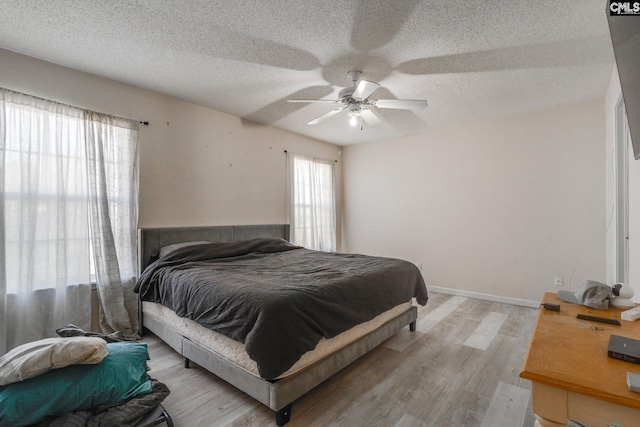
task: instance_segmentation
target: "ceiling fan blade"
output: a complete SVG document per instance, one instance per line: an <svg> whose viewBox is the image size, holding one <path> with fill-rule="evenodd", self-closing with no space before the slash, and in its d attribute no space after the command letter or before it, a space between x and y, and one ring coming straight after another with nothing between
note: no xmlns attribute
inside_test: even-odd
<svg viewBox="0 0 640 427"><path fill-rule="evenodd" d="M360 113L362 118L369 126L374 127L378 126L378 125L382 124L382 121L374 111L372 110L362 108Z"/></svg>
<svg viewBox="0 0 640 427"><path fill-rule="evenodd" d="M309 99L290 99L286 101L292 103L336 103L340 101L334 100L314 99L313 100Z"/></svg>
<svg viewBox="0 0 640 427"><path fill-rule="evenodd" d="M342 111L345 107L337 109L330 111L329 112L307 123L307 124L312 125L316 124L332 116L337 114Z"/></svg>
<svg viewBox="0 0 640 427"><path fill-rule="evenodd" d="M364 80L360 80L357 85L352 95L353 98L365 99L369 97L380 85L374 82Z"/></svg>
<svg viewBox="0 0 640 427"><path fill-rule="evenodd" d="M379 108L394 109L422 110L427 107L427 100L401 100L379 99L381 100L372 101L372 104Z"/></svg>

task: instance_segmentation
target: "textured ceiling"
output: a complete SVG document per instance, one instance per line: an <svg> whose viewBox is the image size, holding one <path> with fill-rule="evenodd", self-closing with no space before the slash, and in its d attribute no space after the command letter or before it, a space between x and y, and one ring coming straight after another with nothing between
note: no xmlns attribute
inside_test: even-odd
<svg viewBox="0 0 640 427"><path fill-rule="evenodd" d="M604 96L614 60L608 32L605 0L507 0L421 0L274 0L260 1L238 0L101 0L1 0L0 5L0 47L82 71L156 91L263 124L267 124L340 145L386 139L444 125L493 118ZM346 114L341 113L313 126L305 123L335 108L329 104L286 103L292 98L337 99L339 90L351 84L345 73L352 69L362 70L362 78L383 85L370 98L425 99L430 103L425 111L377 110L385 124L361 130L349 126Z"/></svg>

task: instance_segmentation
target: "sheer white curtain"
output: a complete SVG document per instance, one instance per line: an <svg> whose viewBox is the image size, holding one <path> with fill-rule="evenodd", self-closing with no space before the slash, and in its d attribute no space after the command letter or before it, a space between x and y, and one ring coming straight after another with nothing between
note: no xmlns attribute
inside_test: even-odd
<svg viewBox="0 0 640 427"><path fill-rule="evenodd" d="M289 214L291 223L290 236L292 243L311 249L325 251L336 251L336 214L335 191L335 160L315 158L287 152L287 163L289 198Z"/></svg>
<svg viewBox="0 0 640 427"><path fill-rule="evenodd" d="M133 291L137 275L137 239L136 232L138 213L138 159L137 126L129 121L97 113L87 112L85 116L87 156L88 161L91 222L91 230L100 312L100 327L105 332L121 331L128 336L136 336L138 330L137 299Z"/></svg>
<svg viewBox="0 0 640 427"><path fill-rule="evenodd" d="M81 110L5 90L0 90L0 187L1 193L0 214L2 221L0 229L0 306L0 354L20 344L47 336L55 336L55 329L67 323L73 323L83 328L90 328L90 295L91 290L87 187L84 157L84 139L83 114Z"/></svg>
<svg viewBox="0 0 640 427"><path fill-rule="evenodd" d="M56 334L54 330L70 322L90 331L92 268L97 274L98 288L107 287L109 295L117 294L116 288L127 289L132 281L135 263L135 222L137 218L137 132L134 124L105 120L79 109L0 88L0 355L20 344ZM122 290L123 300L102 298L100 303L122 323L103 323L129 334L136 330L136 299L127 300L127 290ZM110 223L112 238L104 237L110 233L99 231L105 229L105 221ZM121 271L121 282L103 278L116 276ZM121 209L130 210L123 215ZM113 252L118 260L113 262Z"/></svg>

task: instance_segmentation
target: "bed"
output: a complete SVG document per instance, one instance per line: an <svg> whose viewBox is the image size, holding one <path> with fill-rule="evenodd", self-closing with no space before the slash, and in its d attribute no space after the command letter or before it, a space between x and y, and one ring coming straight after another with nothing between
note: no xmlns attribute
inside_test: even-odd
<svg viewBox="0 0 640 427"><path fill-rule="evenodd" d="M275 411L277 425L282 426L289 421L293 402L407 326L414 332L417 312L413 299L424 306L428 297L421 274L414 265L405 261L356 255L319 253L289 244L289 226L285 224L255 225L140 229L138 242L141 277L136 289L140 296L141 335L147 328L185 358L186 368L193 361ZM227 299L204 303L209 298L221 298L229 289L262 288L267 278L277 282L277 294L284 293L286 302L261 294L257 298L261 311L252 311L248 302L254 296L230 294ZM364 294L378 294L386 300L384 308L375 301L363 303L346 293L346 289L365 285L370 286ZM215 271L215 283L225 280L223 285L206 297L200 292L214 283L203 284L203 269ZM359 264L364 265L364 274L352 286L339 281ZM323 289L319 298L309 291L318 278L340 293L337 297ZM387 288L375 288L395 277L395 269L403 280ZM375 273L368 266L389 263L381 273ZM158 259L161 250L173 246L174 251ZM357 306L355 310L341 304L352 299ZM337 311L330 316L316 316L335 307ZM229 309L232 300L241 299L243 303ZM197 296L190 304L186 302L185 294ZM287 316L300 315L301 310L303 318L293 320ZM214 310L205 307L226 307Z"/></svg>

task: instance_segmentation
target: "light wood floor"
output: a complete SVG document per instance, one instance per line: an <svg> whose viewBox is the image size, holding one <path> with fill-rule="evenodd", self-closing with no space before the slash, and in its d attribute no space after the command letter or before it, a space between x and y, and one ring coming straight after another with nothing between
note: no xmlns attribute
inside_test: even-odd
<svg viewBox="0 0 640 427"><path fill-rule="evenodd" d="M293 404L291 421L286 426L334 426L451 427L455 426L506 427L533 426L534 420L530 404L530 382L519 378L520 369L537 313L535 309L431 292L427 307L420 307L416 332L410 333L407 328L324 383ZM196 365L186 370L182 358L154 335L148 334L143 339L149 344L151 376L166 384L172 392L163 404L172 417L176 427L212 426L275 426L274 412Z"/></svg>

